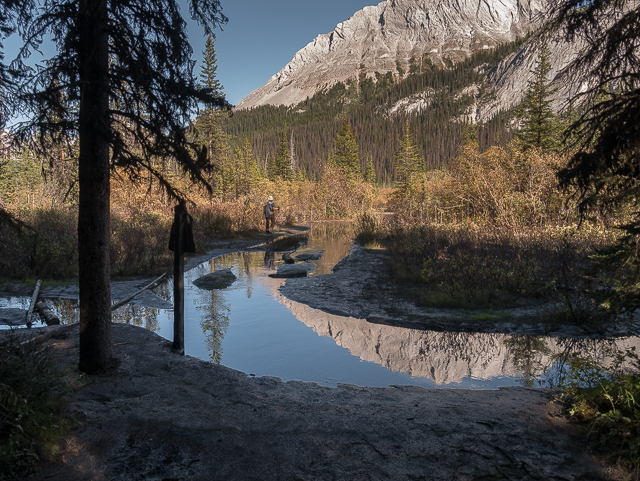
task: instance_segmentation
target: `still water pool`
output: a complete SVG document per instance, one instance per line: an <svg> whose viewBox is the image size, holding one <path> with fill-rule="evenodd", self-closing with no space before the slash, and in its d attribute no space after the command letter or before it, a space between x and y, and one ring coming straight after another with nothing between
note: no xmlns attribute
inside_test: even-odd
<svg viewBox="0 0 640 481"><path fill-rule="evenodd" d="M338 383L349 383L364 386L410 385L480 389L494 389L500 386L553 384L562 373L562 360L575 351L601 360L612 356L612 352L639 344L638 338L607 340L569 339L507 334L436 332L401 328L369 323L363 320L331 315L280 296L278 289L285 281L268 277L282 261L282 253L246 252L228 255L205 262L185 274L185 350L187 355L222 364L254 376L276 376L285 380L299 380L334 386ZM343 223L313 225L307 245L298 249L297 254L325 250L324 256L318 261L314 275L330 275L333 266L348 254L353 237L352 226ZM140 325L168 339L173 337L173 311L129 304L115 312L114 321ZM198 289L192 282L205 274L229 267L238 278L230 288L210 291ZM74 302L66 300L54 303L59 314L69 323L78 317ZM171 281L155 289L155 293L168 302L172 301L173 285Z"/></svg>

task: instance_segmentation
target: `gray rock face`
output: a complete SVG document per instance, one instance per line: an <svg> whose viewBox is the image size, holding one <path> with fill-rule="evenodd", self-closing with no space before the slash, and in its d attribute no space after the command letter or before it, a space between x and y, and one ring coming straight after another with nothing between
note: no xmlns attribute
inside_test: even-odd
<svg viewBox="0 0 640 481"><path fill-rule="evenodd" d="M226 268L214 272L201 277L193 281L194 285L199 288L205 290L222 289L228 287L235 282L237 278L233 273L230 268Z"/></svg>
<svg viewBox="0 0 640 481"><path fill-rule="evenodd" d="M411 57L419 60L425 54L436 65L445 65L445 61L459 62L478 50L490 49L502 43L514 40L536 28L542 20L543 0L387 0L375 6L366 7L335 27L333 32L319 36L295 54L294 58L264 85L250 94L238 104L237 109L248 109L262 105L294 105L337 83L358 78L361 73L373 78L376 73L394 72L398 76L397 64L408 74Z"/></svg>
<svg viewBox="0 0 640 481"><path fill-rule="evenodd" d="M325 251L321 250L322 251L317 251L312 253L308 253L302 254L295 256L295 260L298 261L319 260L323 255Z"/></svg>
<svg viewBox="0 0 640 481"><path fill-rule="evenodd" d="M533 79L533 71L538 63L538 53L534 39L530 39L516 52L507 57L499 63L497 67L488 72L485 81L495 93L495 97L488 102L474 105L473 121L487 121L500 111L514 107L523 101L529 81ZM548 79L556 90L552 95L552 108L557 112L562 112L569 108L569 99L589 87L587 78L577 79L572 79L568 68L571 62L579 56L581 51L585 46L581 42L569 43L562 39L555 39L547 43L551 53L550 61L551 69Z"/></svg>
<svg viewBox="0 0 640 481"><path fill-rule="evenodd" d="M307 275L315 270L315 264L307 262L304 262L299 264L285 264L278 266L277 272L274 274L270 274L270 277L279 278L307 277Z"/></svg>

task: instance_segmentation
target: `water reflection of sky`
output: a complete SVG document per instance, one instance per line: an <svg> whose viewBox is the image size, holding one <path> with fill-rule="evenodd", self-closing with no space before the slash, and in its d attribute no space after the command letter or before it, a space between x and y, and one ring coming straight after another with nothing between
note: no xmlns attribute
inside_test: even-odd
<svg viewBox="0 0 640 481"><path fill-rule="evenodd" d="M534 379L551 385L560 374L560 359L572 352L579 352L603 359L620 349L639 344L637 338L608 341L580 340L497 334L450 333L414 330L368 323L363 320L331 315L283 298L277 290L285 280L268 277L281 261L282 253L273 255L258 252L233 254L204 263L185 274L185 354L218 363L257 376L276 376L286 380L303 380L331 386L341 382L366 386L386 386L391 384L486 389L512 385L530 385ZM318 264L315 275L329 274L333 266L348 253L353 229L344 223L314 226L307 245L296 253L326 250ZM144 327L168 339L173 338L173 312L169 310L129 305L114 312L114 322L124 322ZM193 286L194 280L212 271L229 267L239 279L228 289L208 291ZM61 300L56 303L56 311L66 322L77 320L77 301ZM172 281L154 290L159 296L171 301L173 289ZM14 298L10 304L22 302Z"/></svg>

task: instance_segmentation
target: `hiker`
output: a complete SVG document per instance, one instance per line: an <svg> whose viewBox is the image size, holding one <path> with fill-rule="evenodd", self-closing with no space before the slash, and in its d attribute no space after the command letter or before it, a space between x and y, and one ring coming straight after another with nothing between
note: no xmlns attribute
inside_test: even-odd
<svg viewBox="0 0 640 481"><path fill-rule="evenodd" d="M275 211L280 209L276 207L273 201L273 196L269 196L267 202L264 207L264 212L266 223L266 233L270 234L272 233L271 229L273 229L275 225Z"/></svg>

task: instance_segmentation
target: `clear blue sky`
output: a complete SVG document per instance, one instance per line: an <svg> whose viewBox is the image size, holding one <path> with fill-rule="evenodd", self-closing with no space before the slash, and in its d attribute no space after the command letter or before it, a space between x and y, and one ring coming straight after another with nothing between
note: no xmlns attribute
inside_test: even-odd
<svg viewBox="0 0 640 481"><path fill-rule="evenodd" d="M336 25L367 5L377 5L381 0L222 0L223 13L230 19L223 31L217 30L215 42L218 68L218 78L222 84L228 101L235 105L252 91L266 83L271 76L276 73L292 59L295 53L314 39L317 35L331 32ZM190 27L190 38L194 51L194 58L198 63L197 72L199 72L205 40L200 29Z"/></svg>
<svg viewBox="0 0 640 481"><path fill-rule="evenodd" d="M218 68L217 74L229 102L235 105L248 94L265 83L292 59L295 53L314 39L317 35L331 32L336 25L367 5L376 5L379 0L221 0L223 12L229 19L223 30L215 29L215 44ZM185 0L178 0L184 7L183 14L188 23L189 38L193 48L193 58L197 63L195 73L199 75L202 56L206 39L201 28L189 20ZM6 61L12 59L20 45L19 39L14 36L4 42ZM40 62L51 54L52 45L46 43L41 46L42 54L34 54L31 62Z"/></svg>

